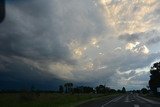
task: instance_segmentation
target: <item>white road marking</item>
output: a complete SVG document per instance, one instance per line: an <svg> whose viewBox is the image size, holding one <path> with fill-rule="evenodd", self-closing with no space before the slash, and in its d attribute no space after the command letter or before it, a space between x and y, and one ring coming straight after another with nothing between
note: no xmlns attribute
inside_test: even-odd
<svg viewBox="0 0 160 107"><path fill-rule="evenodd" d="M112 102L117 102L119 100L123 97L125 96L123 95L124 96L117 97L104 104L100 107L103 107L111 103Z"/></svg>
<svg viewBox="0 0 160 107"><path fill-rule="evenodd" d="M126 102L132 102L130 101L123 101Z"/></svg>
<svg viewBox="0 0 160 107"><path fill-rule="evenodd" d="M116 102L122 98L124 96L121 96L116 98L111 102Z"/></svg>
<svg viewBox="0 0 160 107"><path fill-rule="evenodd" d="M124 102L131 102L129 100L129 96L127 94L127 97L126 97Z"/></svg>
<svg viewBox="0 0 160 107"><path fill-rule="evenodd" d="M137 104L134 104L134 107L141 107Z"/></svg>
<svg viewBox="0 0 160 107"><path fill-rule="evenodd" d="M139 98L148 102L152 104L160 104L160 102L155 101L148 99L147 99L143 97L137 96Z"/></svg>

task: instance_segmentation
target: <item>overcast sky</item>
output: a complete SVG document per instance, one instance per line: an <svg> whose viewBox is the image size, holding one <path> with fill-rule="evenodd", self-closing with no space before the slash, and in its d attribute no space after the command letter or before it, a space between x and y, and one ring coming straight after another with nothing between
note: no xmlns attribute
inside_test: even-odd
<svg viewBox="0 0 160 107"><path fill-rule="evenodd" d="M112 88L120 89L124 86L128 89L140 89L148 85L149 75L149 70L153 63L160 60L160 10L160 0L7 0L6 5L6 16L4 21L0 25L0 88L3 89L7 88L8 89L24 88L33 85L43 89L51 89L65 82L72 82L74 83L95 86L99 84L103 84Z"/></svg>

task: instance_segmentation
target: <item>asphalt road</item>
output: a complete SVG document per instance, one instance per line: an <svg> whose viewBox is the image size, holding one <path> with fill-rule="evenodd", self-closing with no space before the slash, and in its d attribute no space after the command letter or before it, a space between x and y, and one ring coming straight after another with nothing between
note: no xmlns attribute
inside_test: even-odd
<svg viewBox="0 0 160 107"><path fill-rule="evenodd" d="M92 101L81 105L78 107L160 107L160 102L154 101L150 99L147 99L143 97L141 97L137 94L127 94L125 95L119 96L114 98L108 99L104 100L106 99L96 100L98 101Z"/></svg>

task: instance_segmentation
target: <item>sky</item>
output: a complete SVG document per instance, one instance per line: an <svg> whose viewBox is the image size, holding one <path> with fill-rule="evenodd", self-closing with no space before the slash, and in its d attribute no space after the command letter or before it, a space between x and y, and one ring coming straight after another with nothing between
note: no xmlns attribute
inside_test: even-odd
<svg viewBox="0 0 160 107"><path fill-rule="evenodd" d="M153 63L160 60L160 13L160 0L26 0L6 0L6 16L4 21L0 25L0 89L22 89L30 87L33 85L37 88L42 89L53 89L66 82L72 82L76 85L77 84L95 86L102 84L115 89L120 89L124 86L129 90L136 89L140 89L147 86L148 84L150 74L149 70Z"/></svg>

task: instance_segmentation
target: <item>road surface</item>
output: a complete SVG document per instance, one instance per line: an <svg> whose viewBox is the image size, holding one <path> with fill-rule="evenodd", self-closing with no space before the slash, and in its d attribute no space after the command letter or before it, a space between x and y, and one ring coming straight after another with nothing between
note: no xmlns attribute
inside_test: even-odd
<svg viewBox="0 0 160 107"><path fill-rule="evenodd" d="M119 96L114 98L108 99L105 100L105 99L94 101L89 102L78 106L79 107L160 107L160 102L155 101L141 97L137 94L127 94L125 95Z"/></svg>

